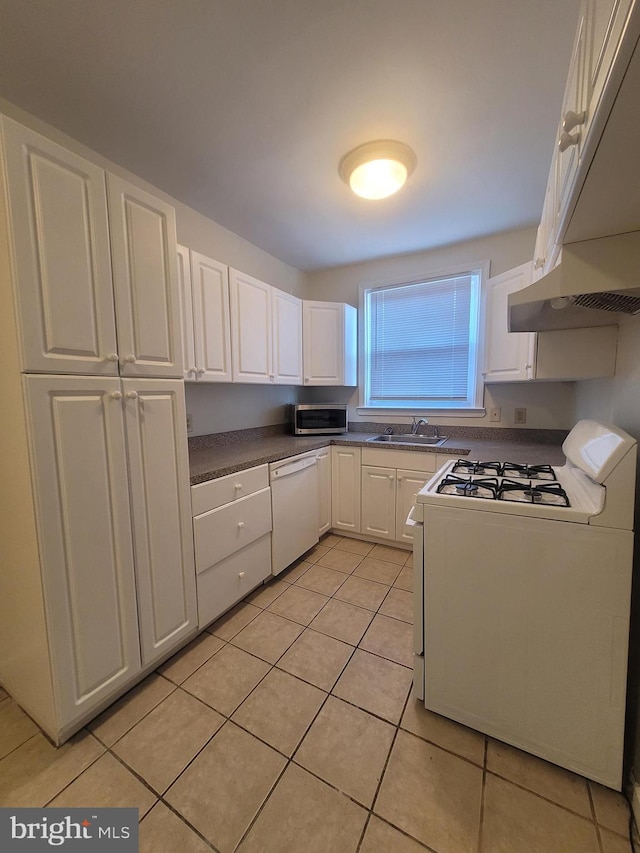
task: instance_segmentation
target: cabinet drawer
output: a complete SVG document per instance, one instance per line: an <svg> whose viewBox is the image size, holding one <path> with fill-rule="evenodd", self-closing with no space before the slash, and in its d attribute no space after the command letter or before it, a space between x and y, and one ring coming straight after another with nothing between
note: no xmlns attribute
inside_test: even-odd
<svg viewBox="0 0 640 853"><path fill-rule="evenodd" d="M243 598L271 574L271 555L270 534L267 533L232 555L210 567L197 576L197 590L199 621L199 627L203 628Z"/></svg>
<svg viewBox="0 0 640 853"><path fill-rule="evenodd" d="M259 492L198 516L194 520L194 528L196 571L199 574L270 531L272 526L271 515L271 490L267 487Z"/></svg>
<svg viewBox="0 0 640 853"><path fill-rule="evenodd" d="M362 449L362 465L366 465L379 467L408 469L430 473L436 471L436 458L440 456L439 454L425 452L421 450L411 451L397 450L367 447Z"/></svg>
<svg viewBox="0 0 640 853"><path fill-rule="evenodd" d="M196 516L247 496L269 486L268 465L261 465L203 483L191 487L192 514Z"/></svg>

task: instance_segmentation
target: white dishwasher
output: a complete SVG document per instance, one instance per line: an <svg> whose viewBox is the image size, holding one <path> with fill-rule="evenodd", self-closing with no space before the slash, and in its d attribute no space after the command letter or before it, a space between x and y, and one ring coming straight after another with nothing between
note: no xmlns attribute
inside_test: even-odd
<svg viewBox="0 0 640 853"><path fill-rule="evenodd" d="M287 458L269 465L269 473L271 489L273 526L272 533L272 574L276 576L319 541L319 508L318 479L316 451Z"/></svg>

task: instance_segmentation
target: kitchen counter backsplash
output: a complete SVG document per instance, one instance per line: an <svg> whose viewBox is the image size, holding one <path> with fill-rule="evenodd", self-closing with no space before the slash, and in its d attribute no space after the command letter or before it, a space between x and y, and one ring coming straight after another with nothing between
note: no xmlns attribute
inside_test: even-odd
<svg viewBox="0 0 640 853"><path fill-rule="evenodd" d="M499 441L520 441L530 443L541 443L557 445L561 445L568 434L570 430L512 428L492 427L475 427L444 425L439 424L438 429L440 435L458 439L470 439L494 442ZM384 433L387 428L392 427L394 434L410 433L412 426L406 423L349 422L349 432L378 433ZM434 435L435 425L429 424L420 428L420 434L427 435Z"/></svg>

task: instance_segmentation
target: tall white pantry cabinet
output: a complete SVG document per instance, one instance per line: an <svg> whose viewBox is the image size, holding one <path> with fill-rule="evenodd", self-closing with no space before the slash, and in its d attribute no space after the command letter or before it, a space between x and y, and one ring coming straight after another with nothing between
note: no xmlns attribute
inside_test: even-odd
<svg viewBox="0 0 640 853"><path fill-rule="evenodd" d="M136 186L3 116L0 216L0 351L3 361L2 381L0 635L0 681L55 742L60 743L197 630L197 621L176 259L175 215L173 208Z"/></svg>

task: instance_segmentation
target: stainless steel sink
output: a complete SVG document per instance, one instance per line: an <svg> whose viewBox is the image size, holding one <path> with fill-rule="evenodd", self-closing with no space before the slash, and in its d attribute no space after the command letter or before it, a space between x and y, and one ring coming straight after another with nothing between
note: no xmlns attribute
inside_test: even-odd
<svg viewBox="0 0 640 853"><path fill-rule="evenodd" d="M438 437L434 436L414 435L410 434L390 435L384 434L367 439L368 442L381 443L395 443L420 446L442 446L449 438L445 436Z"/></svg>

